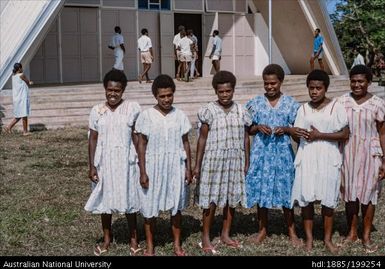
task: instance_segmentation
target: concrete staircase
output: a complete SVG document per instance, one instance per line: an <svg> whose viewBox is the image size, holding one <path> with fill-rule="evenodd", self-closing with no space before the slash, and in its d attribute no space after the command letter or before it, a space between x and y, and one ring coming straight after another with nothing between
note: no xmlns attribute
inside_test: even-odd
<svg viewBox="0 0 385 269"><path fill-rule="evenodd" d="M89 113L92 106L105 100L103 84L86 84L88 85L56 86L47 87L49 86L31 88L31 101L32 113L29 119L31 129L58 128L69 126L87 126ZM176 90L174 102L175 106L183 110L189 117L193 124L197 122L196 114L199 108L204 104L216 98L214 91L211 86L211 78L202 78L189 83L176 81ZM136 82L129 82L123 98L136 101L145 109L154 105L155 100L151 92L151 84L141 83ZM244 104L255 95L264 94L263 82L260 77L238 80L234 97L234 100ZM309 100L307 89L305 83L306 76L287 76L281 90L286 94L290 95L300 102L304 102ZM0 92L0 113L4 113L2 123L7 124L12 118L12 90L4 90ZM330 86L327 95L330 97L336 97L341 95L349 90L349 80L345 77L332 77ZM380 87L374 82L370 89L371 92L385 99L385 91L384 87ZM17 124L17 128L21 129L21 124Z"/></svg>

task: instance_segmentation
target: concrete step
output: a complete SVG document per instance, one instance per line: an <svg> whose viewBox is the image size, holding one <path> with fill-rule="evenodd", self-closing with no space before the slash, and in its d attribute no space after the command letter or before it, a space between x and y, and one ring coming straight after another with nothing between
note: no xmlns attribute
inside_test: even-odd
<svg viewBox="0 0 385 269"><path fill-rule="evenodd" d="M57 128L68 126L87 126L89 114L93 105L105 101L104 90L102 84L91 84L87 85L68 85L68 86L36 88L31 89L31 97L32 115L28 118L32 129ZM175 94L174 105L182 110L186 113L193 124L197 121L197 112L202 105L217 98L211 85L211 79L200 79L190 83L176 82L177 90ZM151 84L129 82L123 98L137 101L143 109L153 106L156 102L151 91ZM234 98L235 101L244 104L253 97L264 93L263 84L263 80L254 79L238 81ZM286 78L282 89L285 94L292 96L301 103L309 100L304 76L298 76ZM0 91L0 111L6 116L1 120L6 125L12 118L12 91ZM333 77L327 95L330 97L340 96L349 90L349 81L343 77ZM385 89L376 85L372 85L369 90L379 96L385 99ZM19 124L17 128L22 128Z"/></svg>

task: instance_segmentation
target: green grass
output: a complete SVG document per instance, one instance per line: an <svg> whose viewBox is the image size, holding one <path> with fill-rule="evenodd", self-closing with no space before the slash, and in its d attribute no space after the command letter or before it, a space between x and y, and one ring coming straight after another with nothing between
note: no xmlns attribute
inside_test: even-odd
<svg viewBox="0 0 385 269"><path fill-rule="evenodd" d="M90 194L90 183L87 177L87 129L72 128L35 132L27 138L19 134L9 135L0 135L0 255L92 255L94 245L102 240L100 217L86 212L83 208ZM257 232L256 209L243 209L238 207L232 230L234 238L243 242L243 249L237 250L219 247L220 255L237 256L264 256L313 255L317 256L330 255L323 247L322 238L322 220L318 206L314 224L315 244L314 249L310 254L301 249L292 248L287 238L281 210L269 210L269 236L263 244L256 246L247 242L248 238ZM203 256L197 244L200 240L201 220L201 210L194 204L191 196L191 206L183 212L183 245L189 255ZM113 218L114 242L111 246L108 255L129 256L128 229L124 215L115 214ZM169 216L165 213L157 220L155 241L157 255L173 255ZM377 207L372 236L380 246L380 250L372 255L384 255L385 233L385 200L382 196ZM346 225L343 204L336 211L334 230L334 238L337 242L346 231ZM365 255L360 243L341 250L341 255ZM222 215L218 209L212 231L215 242L220 234ZM296 207L296 224L299 237L304 238L299 209ZM144 247L143 219L138 217L140 244ZM196 137L192 134L190 141L194 152L196 145Z"/></svg>

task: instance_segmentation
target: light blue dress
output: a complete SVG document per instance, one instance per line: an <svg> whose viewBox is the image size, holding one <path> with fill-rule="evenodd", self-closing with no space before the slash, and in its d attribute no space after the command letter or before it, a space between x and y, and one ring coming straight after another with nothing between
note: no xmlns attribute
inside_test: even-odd
<svg viewBox="0 0 385 269"><path fill-rule="evenodd" d="M94 166L96 167L99 178L98 184L93 184L93 190L85 206L85 210L96 214L129 213L134 213L139 211L139 174L137 160L137 155L132 140L132 129L139 114L141 109L138 103L124 100L113 112L103 103L94 106L91 111L89 121L89 128L97 132L98 136L94 159Z"/></svg>
<svg viewBox="0 0 385 269"><path fill-rule="evenodd" d="M13 113L15 118L29 117L30 113L30 99L29 90L28 86L25 81L21 79L21 75L23 75L23 73L18 73L12 76L12 83L13 105Z"/></svg>
<svg viewBox="0 0 385 269"><path fill-rule="evenodd" d="M295 173L293 164L294 156L290 136L286 134L280 136L272 134L268 135L258 132L254 137L251 150L250 164L246 179L247 206L251 207L257 204L258 206L267 208L282 207L290 208L291 196L291 191ZM280 126L293 126L299 105L291 96L282 95L275 107L272 107L265 96L258 96L250 100L246 105L253 118L253 124L258 125L266 125L273 129Z"/></svg>
<svg viewBox="0 0 385 269"><path fill-rule="evenodd" d="M188 133L191 129L191 125L185 113L175 107L168 114L164 115L153 107L143 111L139 116L135 126L136 131L146 136L148 140L146 150L145 160L146 164L146 170L149 180L149 189L140 188L139 194L140 202L140 211L145 218L157 217L161 211L171 211L171 215L176 215L178 211L184 209L188 204L189 187L185 181L185 164L187 156L183 146L182 136Z"/></svg>

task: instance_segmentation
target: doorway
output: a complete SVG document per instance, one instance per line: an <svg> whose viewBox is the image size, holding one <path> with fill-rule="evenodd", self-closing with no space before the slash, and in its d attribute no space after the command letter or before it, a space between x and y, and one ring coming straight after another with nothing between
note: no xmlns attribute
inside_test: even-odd
<svg viewBox="0 0 385 269"><path fill-rule="evenodd" d="M201 77L202 75L202 16L203 15L199 14L174 13L174 34L178 34L178 26L181 25L185 26L185 30L192 29L195 36L197 37L198 41L198 59L195 63L197 69L200 74ZM178 64L175 60L175 70L177 70L177 66Z"/></svg>

